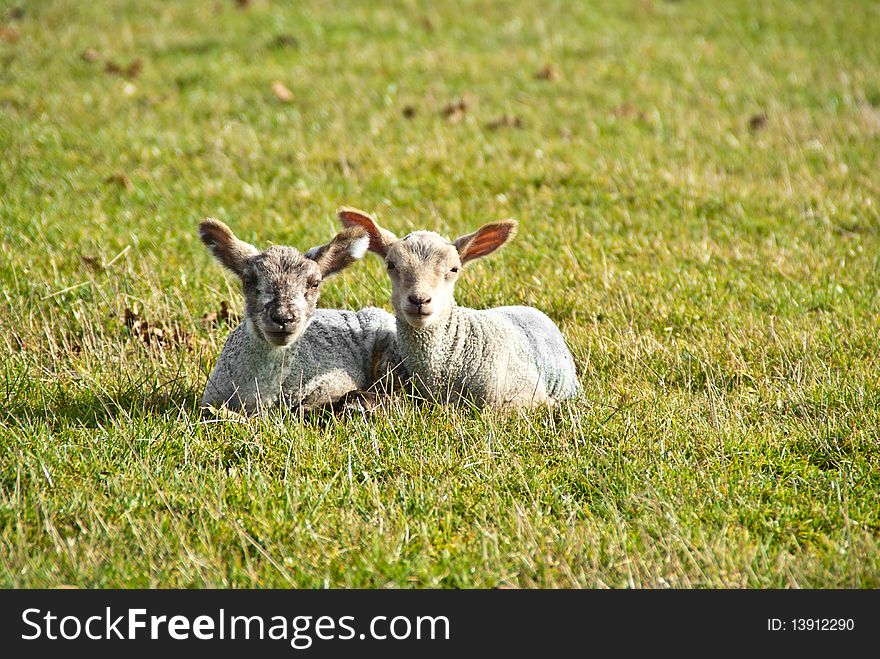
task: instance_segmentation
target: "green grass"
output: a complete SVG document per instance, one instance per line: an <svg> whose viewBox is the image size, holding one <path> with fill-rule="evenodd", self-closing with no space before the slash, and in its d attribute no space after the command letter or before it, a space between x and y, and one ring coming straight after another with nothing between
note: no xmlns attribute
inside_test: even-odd
<svg viewBox="0 0 880 659"><path fill-rule="evenodd" d="M880 587L880 40L877 2L509 2L277 3L255 0L243 11L230 2L58 2L0 5L0 263L0 586L76 586L809 587ZM380 418L308 426L291 414L250 424L201 422L196 401L230 327L200 322L224 300L239 308L241 295L196 239L197 220L217 215L248 241L310 247L333 234L335 209L345 203L373 211L389 229L433 228L452 237L506 216L520 220L520 234L504 251L472 267L459 286L458 302L477 307L522 303L540 307L559 323L576 357L586 399L555 412L516 416L400 404ZM323 306L388 305L389 286L378 260L370 256L324 288ZM128 307L167 332L167 342L148 346L123 320ZM126 66L138 57L144 70L132 81L103 71L107 60ZM458 96L469 103L462 122L449 122L441 109ZM293 102L280 102L269 89L276 79L293 91ZM485 128L503 114L519 118L522 127ZM547 63L559 76L548 82L533 75ZM767 123L753 131L749 120L762 113ZM80 58L87 47L99 54L92 64Z"/></svg>

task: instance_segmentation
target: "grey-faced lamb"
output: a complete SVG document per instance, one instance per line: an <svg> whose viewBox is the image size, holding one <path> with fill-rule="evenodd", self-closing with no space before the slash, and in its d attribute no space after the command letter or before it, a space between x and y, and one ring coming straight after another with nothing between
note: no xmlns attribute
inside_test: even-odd
<svg viewBox="0 0 880 659"><path fill-rule="evenodd" d="M365 229L369 236L369 249L384 259L392 285L392 304L396 318L398 340L415 388L422 397L442 402L469 402L479 406L524 408L553 404L579 395L581 388L576 375L574 360L558 328L545 314L531 307L513 306L477 310L456 306L454 288L461 269L473 260L490 254L514 236L517 224L511 220L487 224L475 232L451 241L431 231L416 231L400 239L382 227L369 215L355 209L342 208L338 216L345 227Z"/></svg>
<svg viewBox="0 0 880 659"><path fill-rule="evenodd" d="M351 392L368 389L386 380L401 360L396 351L396 332L394 316L380 309L368 307L357 312L316 308L321 282L363 256L368 245L368 235L360 228L343 230L326 244L313 248L302 254L291 246L273 246L263 251L237 238L225 224L215 219L205 219L199 226L200 237L219 262L240 278L245 299L245 319L229 335L215 367L209 376L201 401L203 407L225 408L249 414L257 413L273 405L300 406L306 409L332 403Z"/></svg>

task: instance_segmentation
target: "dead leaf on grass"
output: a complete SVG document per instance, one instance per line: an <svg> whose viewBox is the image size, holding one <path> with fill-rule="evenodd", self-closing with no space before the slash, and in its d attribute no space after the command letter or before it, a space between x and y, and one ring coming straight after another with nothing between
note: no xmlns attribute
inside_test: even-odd
<svg viewBox="0 0 880 659"><path fill-rule="evenodd" d="M418 110L412 105L405 105L402 109L402 114L404 118L410 119L416 116Z"/></svg>
<svg viewBox="0 0 880 659"><path fill-rule="evenodd" d="M206 327L213 327L222 324L231 325L238 321L237 314L234 314L225 300L220 302L220 307L219 311L206 312L201 319L201 324Z"/></svg>
<svg viewBox="0 0 880 659"><path fill-rule="evenodd" d="M106 177L105 183L117 185L117 186L121 187L127 191L133 191L133 185L129 177L124 174L117 173Z"/></svg>
<svg viewBox="0 0 880 659"><path fill-rule="evenodd" d="M766 114L762 112L754 115L750 118L748 122L749 130L752 132L756 132L761 130L767 126L768 118Z"/></svg>
<svg viewBox="0 0 880 659"><path fill-rule="evenodd" d="M458 98L445 105L442 111L443 116L451 123L460 123L464 118L469 105L464 98Z"/></svg>
<svg viewBox="0 0 880 659"><path fill-rule="evenodd" d="M136 305L133 309L126 307L124 313L124 322L129 329L132 337L137 338L148 347L155 348L163 348L173 345L184 345L191 348L191 338L179 325L169 326L151 324L147 319L141 316Z"/></svg>
<svg viewBox="0 0 880 659"><path fill-rule="evenodd" d="M219 318L225 322L229 323L230 321L237 322L239 316L231 310L227 302L225 301L221 301L219 314Z"/></svg>
<svg viewBox="0 0 880 659"><path fill-rule="evenodd" d="M0 41L2 41L10 44L14 44L18 42L20 36L18 30L13 27L6 25L0 25Z"/></svg>
<svg viewBox="0 0 880 659"><path fill-rule="evenodd" d="M105 267L102 260L98 257L93 256L81 255L80 258L83 264L87 266L90 270L98 272L105 270Z"/></svg>
<svg viewBox="0 0 880 659"><path fill-rule="evenodd" d="M297 49L299 46L299 41L295 36L289 33L282 33L273 38L268 45L272 48L280 49L285 48Z"/></svg>
<svg viewBox="0 0 880 659"><path fill-rule="evenodd" d="M105 67L105 72L110 75L118 75L130 79L136 78L143 71L143 63L140 58L136 58L126 66L121 65L116 62L111 60L106 62Z"/></svg>
<svg viewBox="0 0 880 659"><path fill-rule="evenodd" d="M485 124L485 127L490 130L497 130L504 127L517 128L522 128L522 121L519 117L512 115L503 115Z"/></svg>
<svg viewBox="0 0 880 659"><path fill-rule="evenodd" d="M274 95L281 101L287 103L293 101L294 97L293 93L280 81L274 81L271 85L271 89Z"/></svg>
<svg viewBox="0 0 880 659"><path fill-rule="evenodd" d="M617 118L633 119L637 119L640 121L647 121L647 114L639 108L632 104L627 102L615 107L612 111L612 115Z"/></svg>
<svg viewBox="0 0 880 659"><path fill-rule="evenodd" d="M80 53L80 58L84 61L88 63L92 63L96 62L99 58L99 53L95 49L91 48L87 48Z"/></svg>
<svg viewBox="0 0 880 659"><path fill-rule="evenodd" d="M534 75L535 79L549 81L551 82L557 80L559 76L555 69L549 64L547 64L537 71Z"/></svg>

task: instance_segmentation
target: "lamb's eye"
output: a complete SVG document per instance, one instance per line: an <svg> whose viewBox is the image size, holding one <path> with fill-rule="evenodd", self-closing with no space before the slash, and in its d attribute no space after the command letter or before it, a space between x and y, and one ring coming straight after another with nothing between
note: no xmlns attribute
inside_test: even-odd
<svg viewBox="0 0 880 659"><path fill-rule="evenodd" d="M389 261L387 263L387 268L389 271L394 270L395 270L395 266L393 262Z"/></svg>
<svg viewBox="0 0 880 659"><path fill-rule="evenodd" d="M450 272L454 273L458 273L459 271L459 267L454 267L452 268L451 268Z"/></svg>
<svg viewBox="0 0 880 659"><path fill-rule="evenodd" d="M315 290L319 289L320 281L315 280L315 281L310 282L310 289Z"/></svg>

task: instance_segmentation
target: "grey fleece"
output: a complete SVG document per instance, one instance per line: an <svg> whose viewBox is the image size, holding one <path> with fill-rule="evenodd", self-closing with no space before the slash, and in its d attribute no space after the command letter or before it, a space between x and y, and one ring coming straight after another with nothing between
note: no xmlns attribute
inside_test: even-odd
<svg viewBox="0 0 880 659"><path fill-rule="evenodd" d="M214 369L210 375L201 401L203 406L226 407L251 413L278 403L293 406L311 407L332 401L353 390L369 388L388 371L398 366L395 377L404 377L399 365L402 360L397 349L395 321L392 315L381 309L369 307L356 312L344 310L317 309L301 337L289 346L276 347L259 338L246 320L230 333Z"/></svg>
<svg viewBox="0 0 880 659"><path fill-rule="evenodd" d="M474 310L453 305L449 314L424 329L413 328L402 318L397 321L398 339L415 387L422 396L440 402L457 402L468 401L478 405L526 407L538 403L550 404L577 396L582 391L576 375L573 359L558 328L546 315L534 308L519 306L502 307L488 310Z"/></svg>

